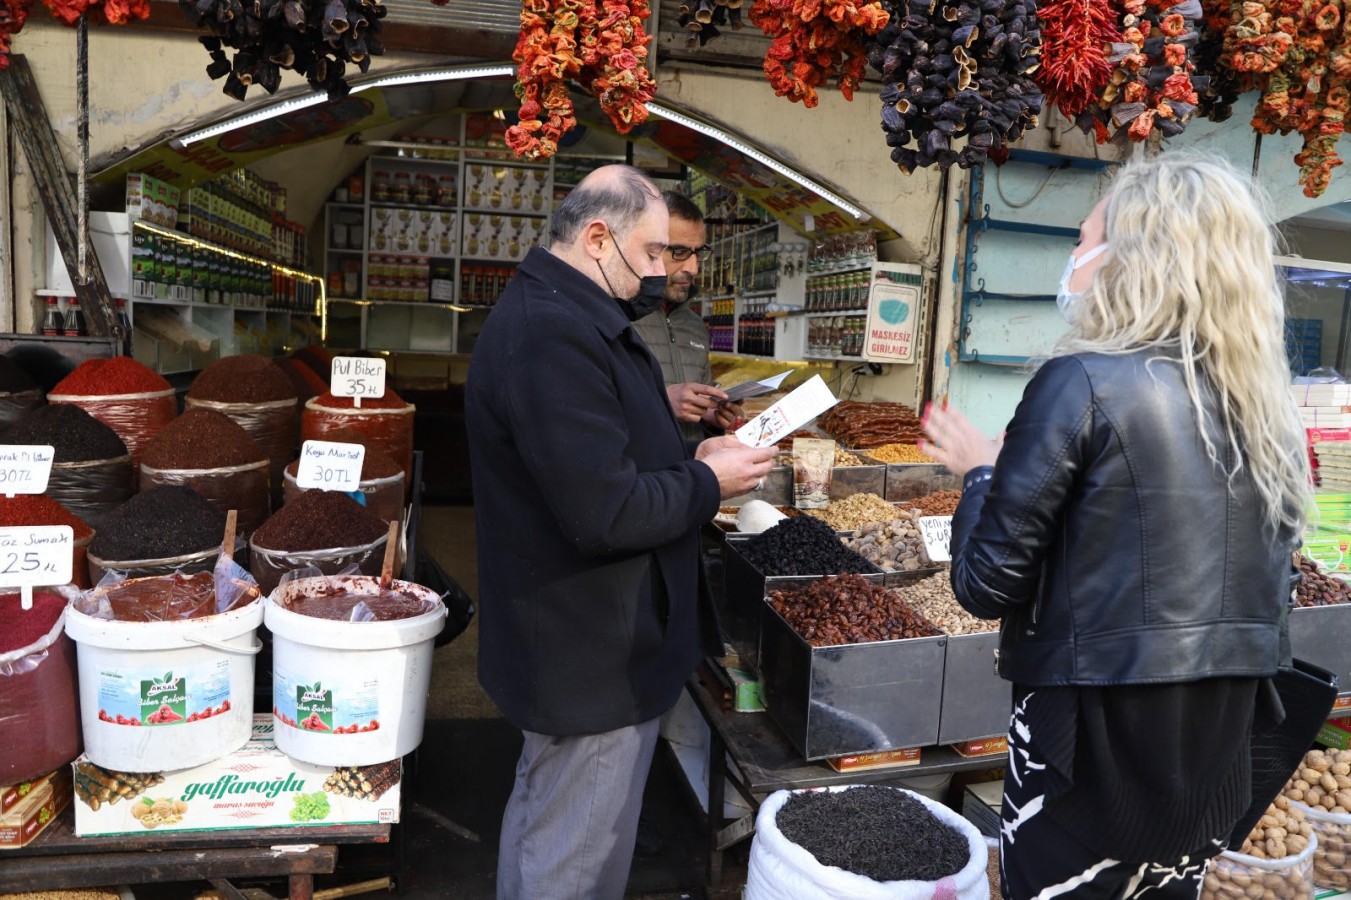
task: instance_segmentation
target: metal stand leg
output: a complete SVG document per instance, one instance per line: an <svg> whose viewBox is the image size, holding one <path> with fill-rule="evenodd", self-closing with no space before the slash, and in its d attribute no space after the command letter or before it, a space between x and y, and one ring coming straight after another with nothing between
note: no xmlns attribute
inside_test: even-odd
<svg viewBox="0 0 1351 900"><path fill-rule="evenodd" d="M289 900L313 900L313 876L309 874L290 874L289 879L289 887L288 896Z"/></svg>
<svg viewBox="0 0 1351 900"><path fill-rule="evenodd" d="M708 847L707 886L711 892L721 888L723 853L720 835L724 809L726 772L726 749L724 741L715 729L710 729L710 738L708 768L708 810L706 819Z"/></svg>

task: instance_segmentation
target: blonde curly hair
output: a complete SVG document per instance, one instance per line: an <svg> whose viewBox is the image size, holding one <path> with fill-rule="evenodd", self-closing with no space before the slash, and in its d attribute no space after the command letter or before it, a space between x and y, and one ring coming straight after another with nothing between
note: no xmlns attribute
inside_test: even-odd
<svg viewBox="0 0 1351 900"><path fill-rule="evenodd" d="M1280 238L1271 224L1269 201L1250 181L1223 159L1186 152L1170 152L1122 166L1107 192L1106 237L1109 246L1088 290L1077 302L1073 326L1056 346L1056 355L1078 352L1123 354L1153 347L1179 353L1188 391L1210 460L1222 468L1220 451L1206 434L1202 392L1214 390L1234 464L1227 473L1232 481L1246 465L1264 506L1268 526L1302 531L1310 503L1310 472L1303 430L1288 388L1292 376L1284 349L1285 301L1274 258Z"/></svg>

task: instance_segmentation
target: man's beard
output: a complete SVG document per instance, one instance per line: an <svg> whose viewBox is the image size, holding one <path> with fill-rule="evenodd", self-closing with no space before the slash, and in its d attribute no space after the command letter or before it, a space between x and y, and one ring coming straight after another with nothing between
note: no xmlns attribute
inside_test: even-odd
<svg viewBox="0 0 1351 900"><path fill-rule="evenodd" d="M685 302L690 296L693 286L693 282L681 284L669 282L665 297L665 301L669 304L679 304Z"/></svg>

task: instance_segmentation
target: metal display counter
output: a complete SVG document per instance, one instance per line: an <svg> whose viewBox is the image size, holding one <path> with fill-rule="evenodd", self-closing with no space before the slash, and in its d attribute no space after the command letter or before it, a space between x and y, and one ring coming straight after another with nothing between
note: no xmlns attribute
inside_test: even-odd
<svg viewBox="0 0 1351 900"><path fill-rule="evenodd" d="M921 764L902 767L840 773L824 763L807 763L767 715L730 712L723 708L720 689L712 689L697 672L687 683L688 691L711 732L708 760L708 811L706 818L707 857L706 882L711 891L721 887L723 854L728 848L753 835L756 813L761 802L774 791L848 784L873 783L881 779L995 768L1004 764L1004 755L965 758L944 746L924 747ZM717 811L722 810L729 782L753 809L749 814L726 825Z"/></svg>
<svg viewBox="0 0 1351 900"><path fill-rule="evenodd" d="M45 831L23 848L0 853L0 893L95 887L109 885L209 881L226 899L237 900L245 896L229 882L231 878L288 877L290 900L311 900L314 875L334 872L340 844L388 843L391 825L339 825L319 827L304 826L216 831L151 832L141 835L78 837L73 833L74 809L69 805Z"/></svg>

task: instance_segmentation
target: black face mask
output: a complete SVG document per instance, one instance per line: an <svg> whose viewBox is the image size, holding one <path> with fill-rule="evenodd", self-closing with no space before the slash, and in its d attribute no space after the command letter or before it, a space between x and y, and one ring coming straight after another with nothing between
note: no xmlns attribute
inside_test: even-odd
<svg viewBox="0 0 1351 900"><path fill-rule="evenodd" d="M616 250L624 264L635 277L639 278L640 285L636 296L627 299L618 297L598 260L597 265L611 293L621 304L631 321L641 318L659 309L664 301L668 276L640 276L627 261L615 237Z"/></svg>

